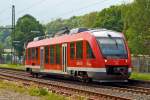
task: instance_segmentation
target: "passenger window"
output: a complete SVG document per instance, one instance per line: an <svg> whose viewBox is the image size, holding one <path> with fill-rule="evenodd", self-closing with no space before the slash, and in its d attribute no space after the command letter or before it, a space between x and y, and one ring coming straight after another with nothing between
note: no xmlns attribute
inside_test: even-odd
<svg viewBox="0 0 150 100"><path fill-rule="evenodd" d="M73 59L75 58L75 43L70 43L70 58Z"/></svg>
<svg viewBox="0 0 150 100"><path fill-rule="evenodd" d="M33 47L31 50L32 54L31 52L31 59L34 59L35 57L35 51Z"/></svg>
<svg viewBox="0 0 150 100"><path fill-rule="evenodd" d="M28 52L28 60L32 59L30 58L31 56L30 49L30 47L27 52Z"/></svg>
<svg viewBox="0 0 150 100"><path fill-rule="evenodd" d="M48 58L49 54L49 49L47 45L45 48L45 63L48 64L49 62L49 56Z"/></svg>
<svg viewBox="0 0 150 100"><path fill-rule="evenodd" d="M87 58L95 58L91 47L87 41L86 43L86 50Z"/></svg>
<svg viewBox="0 0 150 100"><path fill-rule="evenodd" d="M38 48L36 48L36 60L38 60Z"/></svg>
<svg viewBox="0 0 150 100"><path fill-rule="evenodd" d="M56 45L56 64L60 64L60 45Z"/></svg>
<svg viewBox="0 0 150 100"><path fill-rule="evenodd" d="M54 46L50 46L50 64L54 64Z"/></svg>
<svg viewBox="0 0 150 100"><path fill-rule="evenodd" d="M78 59L82 59L83 57L83 42L81 40L80 42L76 42L76 58Z"/></svg>

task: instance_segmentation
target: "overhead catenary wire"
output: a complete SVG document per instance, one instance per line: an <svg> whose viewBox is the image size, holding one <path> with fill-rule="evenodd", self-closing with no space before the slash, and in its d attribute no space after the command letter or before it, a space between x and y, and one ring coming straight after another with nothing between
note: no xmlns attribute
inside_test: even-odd
<svg viewBox="0 0 150 100"><path fill-rule="evenodd" d="M42 4L40 3L47 0L41 0L37 2L32 4L29 6L17 12L16 14L20 14L20 13L24 12L24 11L34 7L40 4ZM9 17L6 17L0 21L2 22L6 21L6 22L10 21L11 19L11 16L7 16ZM10 6L10 8L11 8L11 7ZM10 15L11 15L11 14L10 13ZM10 20L9 20L9 19L10 19Z"/></svg>
<svg viewBox="0 0 150 100"><path fill-rule="evenodd" d="M97 5L101 3L103 3L107 1L110 1L108 0L103 0L101 1L100 1L87 5L86 6L75 9L69 11L56 16L54 17L56 18L61 17L59 16L63 17L69 14L83 10L95 5ZM54 19L54 18L53 17L53 19Z"/></svg>
<svg viewBox="0 0 150 100"><path fill-rule="evenodd" d="M25 11L35 7L48 0L39 0L38 2L34 3L23 9L17 12L16 14L19 14Z"/></svg>
<svg viewBox="0 0 150 100"><path fill-rule="evenodd" d="M21 10L16 13L17 16L22 13L25 12L25 11L35 7L39 5L40 5L46 1L48 0L39 0L39 1L32 4L25 8ZM1 22L6 21L11 21L8 19L11 19L11 15L10 17L7 17L1 20ZM67 0L64 0L60 2L53 6L58 6L58 5L63 3L63 2ZM11 7L10 6L10 8L11 8Z"/></svg>
<svg viewBox="0 0 150 100"><path fill-rule="evenodd" d="M62 1L51 6L58 6L63 4L66 0L62 0ZM40 11L39 13L41 13ZM45 11L45 10L44 9L44 11Z"/></svg>
<svg viewBox="0 0 150 100"><path fill-rule="evenodd" d="M55 19L59 17L62 17L72 13L80 11L84 9L86 9L92 6L97 5L101 3L103 3L109 0L101 0L103 1L99 1L85 6L80 8L74 9L69 11L56 16L57 17L52 18ZM41 0L37 2L32 4L29 6L17 12L16 14L19 14L34 7L35 7L45 1L47 0ZM8 18L4 19L5 22L5 20L10 21L8 19L12 18L10 17L6 17ZM55 5L63 4L62 3L66 0L63 0L63 1Z"/></svg>
<svg viewBox="0 0 150 100"><path fill-rule="evenodd" d="M37 2L32 4L29 6L17 12L16 14L19 14L27 10L37 6L38 5L47 0L41 0ZM5 21L10 21L11 19L11 16L7 17L5 17L5 18L1 20L1 22ZM9 9L8 7L7 9ZM11 7L10 6L10 8L11 8ZM3 10L3 12L4 12L4 11ZM10 19L10 20L9 20L9 19Z"/></svg>
<svg viewBox="0 0 150 100"><path fill-rule="evenodd" d="M4 12L5 14L7 10L11 8L12 7L7 8L9 7L5 8L0 11L0 15L4 14Z"/></svg>

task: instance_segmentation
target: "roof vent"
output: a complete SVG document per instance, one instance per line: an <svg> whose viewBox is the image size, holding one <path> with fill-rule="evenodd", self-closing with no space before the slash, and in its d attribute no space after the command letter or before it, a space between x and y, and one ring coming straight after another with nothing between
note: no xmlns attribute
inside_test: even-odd
<svg viewBox="0 0 150 100"><path fill-rule="evenodd" d="M63 27L61 30L56 33L52 34L54 35L54 37L60 36L65 34L69 34L70 31L68 27Z"/></svg>

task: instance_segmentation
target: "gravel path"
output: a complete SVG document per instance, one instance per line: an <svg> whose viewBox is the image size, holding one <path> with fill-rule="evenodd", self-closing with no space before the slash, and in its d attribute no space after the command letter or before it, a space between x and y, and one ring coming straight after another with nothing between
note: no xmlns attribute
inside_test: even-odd
<svg viewBox="0 0 150 100"><path fill-rule="evenodd" d="M20 94L22 93L18 93L8 90L0 89L0 100L41 100L41 98L33 96L28 96L30 95L24 93Z"/></svg>

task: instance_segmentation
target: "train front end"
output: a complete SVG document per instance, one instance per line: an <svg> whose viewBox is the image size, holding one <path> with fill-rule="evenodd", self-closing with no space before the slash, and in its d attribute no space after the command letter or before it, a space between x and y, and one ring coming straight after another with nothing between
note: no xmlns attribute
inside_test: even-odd
<svg viewBox="0 0 150 100"><path fill-rule="evenodd" d="M123 34L121 33L116 32L107 30L102 30L104 31L95 31L91 33L95 36L100 53L99 52L100 56L99 55L100 60L97 62L102 62L98 64L105 70L91 74L92 76L93 77L98 80L110 81L121 82L127 81L131 73L131 59L129 49L127 45L126 41Z"/></svg>

